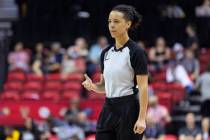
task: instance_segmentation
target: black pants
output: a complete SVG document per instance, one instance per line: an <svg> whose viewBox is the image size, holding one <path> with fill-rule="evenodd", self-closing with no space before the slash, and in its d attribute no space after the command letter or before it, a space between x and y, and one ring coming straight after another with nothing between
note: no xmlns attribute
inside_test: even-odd
<svg viewBox="0 0 210 140"><path fill-rule="evenodd" d="M139 134L135 134L133 130L135 123L137 120L139 113L139 103L137 95L128 95L128 96L112 98L106 98L105 103L101 112L99 118L97 125L96 136L96 140L141 140L143 136Z"/></svg>

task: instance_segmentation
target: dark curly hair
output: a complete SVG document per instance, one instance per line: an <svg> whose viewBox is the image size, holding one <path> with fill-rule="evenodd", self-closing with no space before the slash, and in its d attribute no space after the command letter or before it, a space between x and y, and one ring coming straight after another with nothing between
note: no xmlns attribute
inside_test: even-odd
<svg viewBox="0 0 210 140"><path fill-rule="evenodd" d="M127 5L121 4L123 5L118 5L113 8L112 11L116 11L121 12L124 14L124 18L127 20L132 22L130 29L132 29L137 28L141 21L142 17L136 10L133 6Z"/></svg>

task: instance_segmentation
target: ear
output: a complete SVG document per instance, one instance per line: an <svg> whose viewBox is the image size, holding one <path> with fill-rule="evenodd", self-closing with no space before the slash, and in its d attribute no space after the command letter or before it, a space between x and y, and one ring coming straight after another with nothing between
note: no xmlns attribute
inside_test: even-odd
<svg viewBox="0 0 210 140"><path fill-rule="evenodd" d="M131 26L132 22L131 21L127 21L127 28L129 29Z"/></svg>

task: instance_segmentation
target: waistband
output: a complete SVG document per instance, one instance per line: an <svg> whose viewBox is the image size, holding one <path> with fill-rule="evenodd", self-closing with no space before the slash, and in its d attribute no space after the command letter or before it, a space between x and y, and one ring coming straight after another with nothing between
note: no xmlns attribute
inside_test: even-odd
<svg viewBox="0 0 210 140"><path fill-rule="evenodd" d="M109 104L107 105L112 104L120 104L127 103L133 101L138 100L138 96L137 95L139 94L136 93L134 94L128 95L119 97L107 98L106 96L105 100L105 104Z"/></svg>

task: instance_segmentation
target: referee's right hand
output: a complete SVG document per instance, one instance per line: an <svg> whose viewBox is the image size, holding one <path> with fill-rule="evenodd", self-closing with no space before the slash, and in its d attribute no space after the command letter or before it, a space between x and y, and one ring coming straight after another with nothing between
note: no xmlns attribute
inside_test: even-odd
<svg viewBox="0 0 210 140"><path fill-rule="evenodd" d="M94 84L93 84L91 79L89 78L87 74L84 74L85 80L82 84L88 91L89 89L89 91L94 89Z"/></svg>

